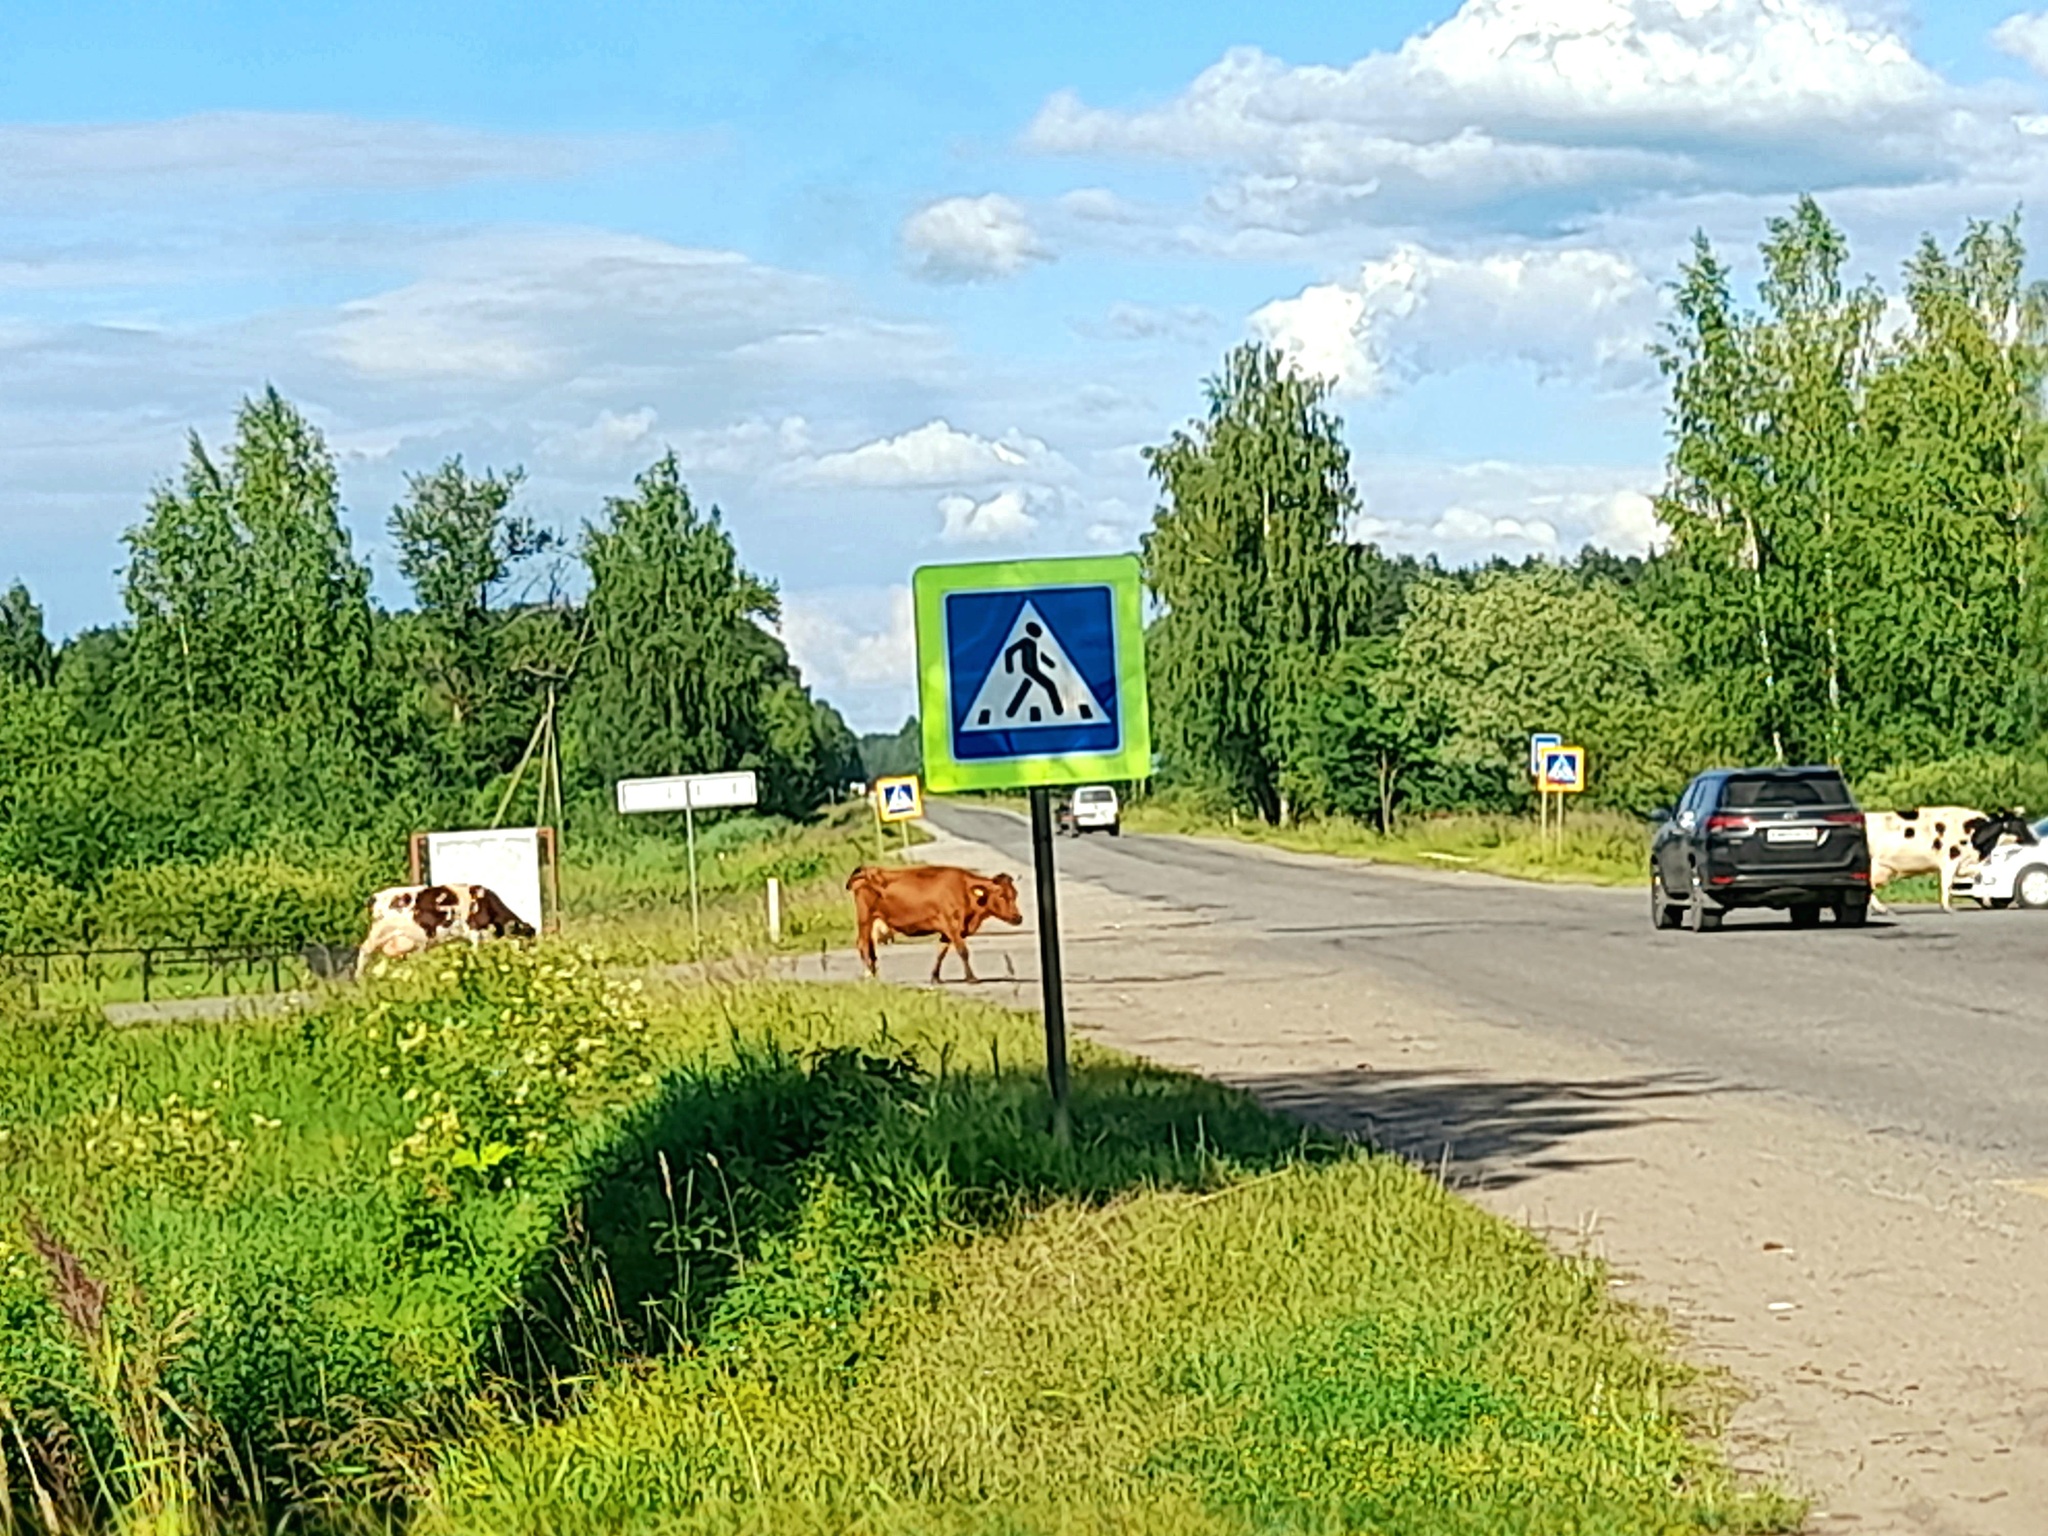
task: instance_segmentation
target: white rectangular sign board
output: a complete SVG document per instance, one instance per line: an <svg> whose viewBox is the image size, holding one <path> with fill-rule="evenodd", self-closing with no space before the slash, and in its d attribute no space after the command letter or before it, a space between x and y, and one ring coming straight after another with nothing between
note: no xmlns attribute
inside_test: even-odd
<svg viewBox="0 0 2048 1536"><path fill-rule="evenodd" d="M427 878L433 884L475 884L489 887L518 916L539 931L543 925L540 865L540 838L535 828L433 833L427 836Z"/></svg>
<svg viewBox="0 0 2048 1536"><path fill-rule="evenodd" d="M758 782L754 770L744 770L735 772L626 780L616 783L617 807L621 814L742 807L758 803Z"/></svg>

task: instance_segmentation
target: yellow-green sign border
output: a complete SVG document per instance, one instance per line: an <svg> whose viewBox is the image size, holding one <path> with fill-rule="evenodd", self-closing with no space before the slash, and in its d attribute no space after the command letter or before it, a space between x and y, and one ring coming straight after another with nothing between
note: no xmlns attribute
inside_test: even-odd
<svg viewBox="0 0 2048 1536"><path fill-rule="evenodd" d="M1150 775L1152 754L1145 670L1141 568L1135 554L920 566L913 575L924 784L931 793L1139 780ZM944 625L944 599L956 592L1072 587L1107 586L1111 589L1120 743L1116 751L990 761L959 762L952 755L951 705Z"/></svg>

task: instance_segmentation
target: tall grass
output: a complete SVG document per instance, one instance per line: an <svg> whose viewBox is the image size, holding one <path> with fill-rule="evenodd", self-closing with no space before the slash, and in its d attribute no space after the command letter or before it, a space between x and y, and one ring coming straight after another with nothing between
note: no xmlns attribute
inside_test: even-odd
<svg viewBox="0 0 2048 1536"><path fill-rule="evenodd" d="M1646 882L1650 828L1642 819L1609 810L1566 809L1561 838L1555 828L1546 837L1533 818L1474 813L1433 815L1402 821L1391 834L1380 834L1370 824L1339 817L1321 818L1278 829L1252 818L1219 817L1166 796L1137 802L1126 810L1126 824L1134 831L1228 836L1286 849L1447 870L1463 869L1530 880L1626 885Z"/></svg>
<svg viewBox="0 0 2048 1536"><path fill-rule="evenodd" d="M1316 1137L1216 1085L1084 1048L1076 1057L1073 1145L1051 1141L1036 1020L934 992L767 982L682 986L622 974L575 947L438 951L314 1013L117 1032L84 1018L0 1023L0 1072L23 1089L0 1104L0 1528L106 1524L167 1532L241 1523L437 1531L838 1529L947 1530L1695 1530L1770 1526L1785 1506L1741 1495L1700 1439L1708 1402L1643 1321L1609 1303L1598 1267L1559 1259L1400 1164Z"/></svg>
<svg viewBox="0 0 2048 1536"><path fill-rule="evenodd" d="M1798 1512L1772 1495L1742 1493L1694 1434L1708 1400L1639 1320L1608 1303L1598 1267L1564 1262L1387 1158L1287 1163L1262 1176L1225 1165L1204 1192L1151 1185L1105 1207L1064 1200L996 1236L943 1242L885 1267L893 1191L834 1177L813 1186L793 1243L768 1254L706 1343L658 1372L612 1376L567 1420L500 1424L449 1450L424 1526L427 1531L704 1531L827 1528L1188 1531L1621 1532L1792 1528ZM869 1276L862 1306L842 1306L851 1274Z"/></svg>

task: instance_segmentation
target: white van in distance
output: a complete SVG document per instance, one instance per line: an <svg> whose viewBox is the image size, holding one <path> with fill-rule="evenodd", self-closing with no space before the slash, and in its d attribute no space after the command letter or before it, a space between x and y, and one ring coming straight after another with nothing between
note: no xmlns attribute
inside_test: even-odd
<svg viewBox="0 0 2048 1536"><path fill-rule="evenodd" d="M1106 830L1112 837L1120 834L1120 809L1116 791L1110 786L1084 786L1076 790L1069 801L1060 808L1058 822L1060 831L1077 837L1088 831Z"/></svg>

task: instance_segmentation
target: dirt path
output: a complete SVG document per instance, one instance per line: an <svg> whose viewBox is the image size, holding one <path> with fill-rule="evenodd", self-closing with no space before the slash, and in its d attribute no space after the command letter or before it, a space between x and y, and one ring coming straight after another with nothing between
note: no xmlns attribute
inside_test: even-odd
<svg viewBox="0 0 2048 1536"><path fill-rule="evenodd" d="M1737 1465L1776 1476L1814 1498L1812 1530L2040 1536L2048 1522L2048 1185L2017 1176L2009 1163L1902 1132L1878 1132L1805 1101L1569 1034L1498 1007L1459 1006L1374 962L1251 934L1224 912L1169 895L1136 898L1074 875L1061 880L1069 1004L1079 1034L1248 1088L1270 1104L1332 1128L1360 1132L1425 1162L1486 1207L1611 1261L1622 1293L1668 1312L1696 1357L1725 1367L1747 1391L1728 1438ZM975 960L994 998L1036 1004L1035 940L1028 926L978 939ZM1012 853L946 836L919 852L925 860L1016 870ZM932 954L924 942L884 951L889 979L922 983ZM803 974L852 975L850 954L803 962Z"/></svg>

